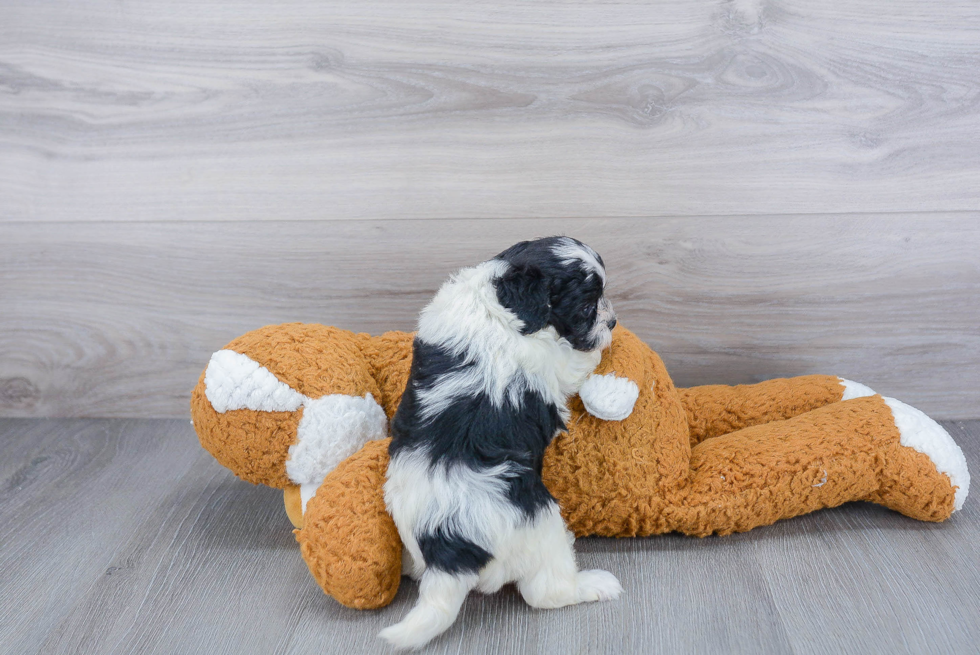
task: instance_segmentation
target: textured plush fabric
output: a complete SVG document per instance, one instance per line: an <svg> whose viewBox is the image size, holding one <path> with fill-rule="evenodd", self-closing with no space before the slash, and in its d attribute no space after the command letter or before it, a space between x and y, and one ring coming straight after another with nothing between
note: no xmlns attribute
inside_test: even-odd
<svg viewBox="0 0 980 655"><path fill-rule="evenodd" d="M381 392L379 401L390 419L394 416L407 382L411 366L413 334L402 332L388 332L376 337L364 334L355 335L357 339L370 371Z"/></svg>
<svg viewBox="0 0 980 655"><path fill-rule="evenodd" d="M558 436L545 454L543 478L575 535L637 536L677 531L693 535L728 534L849 501L869 499L920 520L941 521L953 512L954 488L927 456L901 444L892 413L880 395L841 401L844 388L835 376L808 376L732 387L714 386L676 390L659 356L627 330L619 326L595 373L614 374L634 381L640 391L632 413L623 421L604 421L586 413L580 398L571 398L568 431ZM308 504L297 538L312 575L326 592L349 607L372 608L386 605L397 591L401 564L398 533L385 509L382 490L387 462L387 440L371 441L331 472ZM228 349L247 354L304 395L372 393L389 417L395 413L411 364L411 333L388 333L377 337L318 326L294 324L264 328L230 343ZM192 415L202 443L219 461L246 480L285 487L284 463L303 409L291 413L233 410L218 415L203 396L203 376L192 398ZM295 488L285 498L295 521Z"/></svg>
<svg viewBox="0 0 980 655"><path fill-rule="evenodd" d="M688 472L686 463L691 455L686 414L666 369L659 357L628 330L617 326L611 347L604 353L596 374L614 373L637 383L639 394L631 415L622 421L604 421L586 413L580 399L574 397L570 404L572 415L567 432L558 436L546 452L543 473L545 484L558 500L569 528L577 535L635 536L663 531L666 492L682 483Z"/></svg>
<svg viewBox="0 0 980 655"><path fill-rule="evenodd" d="M692 447L705 439L729 433L754 425L787 419L842 399L842 386L837 376L817 375L771 380L752 385L711 385L677 389L686 411Z"/></svg>
<svg viewBox="0 0 980 655"><path fill-rule="evenodd" d="M890 411L880 395L831 404L787 420L755 426L704 441L692 450L689 483L675 490L667 528L701 536L713 533L729 534L852 500L873 500L916 519L938 521L949 517L954 507L951 483L924 456L902 445ZM908 484L906 495L881 491L891 489L901 480Z"/></svg>
<svg viewBox="0 0 980 655"><path fill-rule="evenodd" d="M229 343L225 348L245 355L268 369L279 379L303 395L314 398L329 394L346 394L358 396L371 393L376 399L380 394L376 381L360 348L359 340L347 330L313 324L292 323L265 327L242 336Z"/></svg>
<svg viewBox="0 0 980 655"><path fill-rule="evenodd" d="M378 399L381 393L368 360L361 351L360 344L368 340L367 335L357 337L346 330L314 324L291 323L264 327L246 334L230 342L225 348L245 355L270 371L280 380L304 396L315 398L330 394L347 394L361 397L368 392ZM218 414L206 399L203 374L192 395L192 417L201 443L221 463L247 481L282 488L291 483L285 472L288 448L296 442L297 428L302 417L302 408L294 412L256 412L248 410L234 410ZM387 413L388 404L381 402Z"/></svg>
<svg viewBox="0 0 980 655"><path fill-rule="evenodd" d="M388 440L371 441L360 451L346 460L327 476L317 493L308 503L303 528L295 532L303 556L313 576L324 591L346 606L358 609L370 609L387 605L397 592L401 574L401 543L394 523L386 511L382 488L388 461Z"/></svg>
<svg viewBox="0 0 980 655"><path fill-rule="evenodd" d="M283 488L290 483L285 470L288 449L295 441L302 414L302 408L294 412L257 412L249 410L233 410L220 414L214 410L205 395L204 373L192 393L191 402L191 414L195 429L202 445L224 466L246 481L278 488Z"/></svg>

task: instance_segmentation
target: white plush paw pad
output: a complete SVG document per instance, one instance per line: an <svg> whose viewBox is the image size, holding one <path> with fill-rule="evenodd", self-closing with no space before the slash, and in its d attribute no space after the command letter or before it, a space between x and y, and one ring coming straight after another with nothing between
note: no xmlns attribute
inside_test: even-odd
<svg viewBox="0 0 980 655"><path fill-rule="evenodd" d="M895 399L886 397L884 400L891 410L894 418L895 424L899 431L901 444L926 455L930 458L938 471L947 475L955 488L954 505L955 510L961 509L969 493L970 477L965 457L962 451L949 434L935 421L919 410Z"/></svg>
<svg viewBox="0 0 980 655"><path fill-rule="evenodd" d="M872 396L876 395L875 391L863 384L842 378L838 377L841 385L844 386L844 392L841 400L848 400L856 398Z"/></svg>
<svg viewBox="0 0 980 655"><path fill-rule="evenodd" d="M298 484L322 480L324 471L331 471L341 462L361 448L367 441L384 438L388 419L383 410L369 392L363 397L351 396L343 394L333 394L314 399L308 399L304 404L303 415L297 429L297 443L289 447L289 458L286 463L286 471L292 481Z"/></svg>
<svg viewBox="0 0 980 655"><path fill-rule="evenodd" d="M270 371L247 356L230 350L220 350L213 354L206 369L205 376L205 394L215 411L222 413L231 410L246 409L275 412L294 411L302 405L305 397L282 382Z"/></svg>
<svg viewBox="0 0 980 655"><path fill-rule="evenodd" d="M623 590L617 578L612 574L603 570L585 570L577 573L577 593L579 602L604 601L615 600L620 596Z"/></svg>
<svg viewBox="0 0 980 655"><path fill-rule="evenodd" d="M604 420L613 421L623 420L631 414L639 393L638 385L628 378L620 377L613 373L605 375L591 375L580 389L579 394L587 411L592 415Z"/></svg>

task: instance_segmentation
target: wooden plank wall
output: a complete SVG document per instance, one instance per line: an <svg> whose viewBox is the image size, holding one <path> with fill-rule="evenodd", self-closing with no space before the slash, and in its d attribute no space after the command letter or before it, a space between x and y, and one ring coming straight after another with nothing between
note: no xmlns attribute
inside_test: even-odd
<svg viewBox="0 0 980 655"><path fill-rule="evenodd" d="M669 0L660 2L380 3L298 0L279 2L91 2L0 0L0 416L183 416L188 392L210 353L238 334L269 322L318 321L360 330L411 329L416 313L449 271L491 256L515 240L554 233L577 235L598 248L609 264L612 296L622 320L661 352L678 384L737 383L818 371L856 378L942 418L980 417L980 10L973 0L877 2Z"/></svg>

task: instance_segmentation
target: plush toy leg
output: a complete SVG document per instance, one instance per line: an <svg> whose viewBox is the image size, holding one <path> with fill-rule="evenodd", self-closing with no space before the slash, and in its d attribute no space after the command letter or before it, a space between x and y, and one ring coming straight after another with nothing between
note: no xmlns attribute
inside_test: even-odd
<svg viewBox="0 0 980 655"><path fill-rule="evenodd" d="M671 507L665 509L670 529L700 536L743 531L781 519L856 500L871 500L919 520L939 521L948 517L965 497L970 481L962 453L942 427L910 407L875 395L831 404L791 419L751 427L703 441L692 450L690 482L678 492Z"/></svg>
<svg viewBox="0 0 980 655"><path fill-rule="evenodd" d="M295 531L302 555L314 578L324 591L346 606L358 609L375 609L389 604L398 590L402 566L401 543L395 524L387 512L383 495L383 487L388 460L388 439L368 443L359 451L345 460L325 478L317 493L309 500L303 519L303 528Z"/></svg>
<svg viewBox="0 0 980 655"><path fill-rule="evenodd" d="M965 456L949 434L936 422L919 410L892 398L882 398L890 409L900 433L902 447L895 448L895 456L886 459L882 487L869 500L886 506L918 519L937 521L947 517L945 504L938 506L931 503L922 504L923 500L945 497L947 480L954 488L953 511L961 509L969 492L970 478ZM927 479L938 487L931 493L923 493ZM932 475L933 467L941 473L939 477Z"/></svg>
<svg viewBox="0 0 980 655"><path fill-rule="evenodd" d="M847 382L835 376L811 375L798 377L771 380L757 384L731 386L721 385L711 385L677 389L687 414L692 447L704 440L748 427L788 419L841 400L844 396ZM868 389L862 395L873 395L872 390ZM855 390L863 385L854 385ZM854 398L858 392L852 391Z"/></svg>

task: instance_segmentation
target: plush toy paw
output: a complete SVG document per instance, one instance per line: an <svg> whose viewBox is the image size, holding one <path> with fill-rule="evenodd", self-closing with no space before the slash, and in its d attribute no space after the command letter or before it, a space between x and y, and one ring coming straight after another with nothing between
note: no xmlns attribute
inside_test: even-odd
<svg viewBox="0 0 980 655"><path fill-rule="evenodd" d="M867 397L876 395L875 391L863 384L842 378L837 377L844 389L841 400L843 401L863 397Z"/></svg>
<svg viewBox="0 0 980 655"><path fill-rule="evenodd" d="M955 488L954 503L954 511L961 509L969 492L970 476L964 454L948 433L934 420L919 410L893 398L884 398L884 402L891 410L900 435L901 444L927 456L938 472L947 476L951 485Z"/></svg>
<svg viewBox="0 0 980 655"><path fill-rule="evenodd" d="M638 386L632 380L610 373L605 375L593 375L588 378L579 391L579 395L586 410L592 415L598 418L609 421L619 421L625 419L631 414L639 394Z"/></svg>

